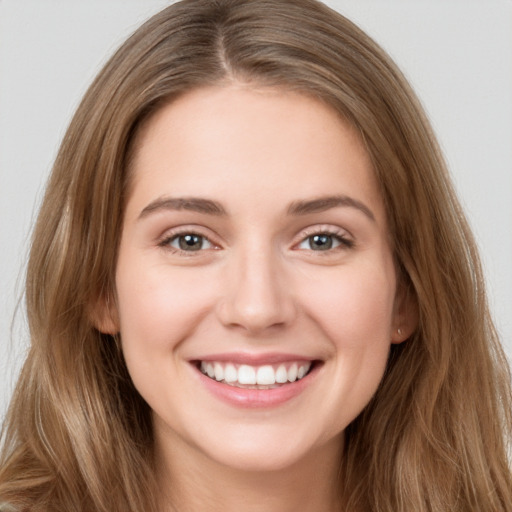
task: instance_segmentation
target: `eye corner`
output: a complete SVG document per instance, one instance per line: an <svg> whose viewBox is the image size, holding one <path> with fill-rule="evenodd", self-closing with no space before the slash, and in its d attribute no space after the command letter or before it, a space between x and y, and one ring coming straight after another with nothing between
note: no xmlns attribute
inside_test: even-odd
<svg viewBox="0 0 512 512"><path fill-rule="evenodd" d="M215 241L213 236L205 233L202 229L195 227L185 226L169 230L156 240L156 246L161 249L179 256L198 256L207 252L221 249L220 244Z"/></svg>
<svg viewBox="0 0 512 512"><path fill-rule="evenodd" d="M342 250L352 249L355 245L354 239L347 230L337 227L320 225L303 230L298 236L296 241L293 245L293 250L303 250L315 253L323 254L327 255Z"/></svg>

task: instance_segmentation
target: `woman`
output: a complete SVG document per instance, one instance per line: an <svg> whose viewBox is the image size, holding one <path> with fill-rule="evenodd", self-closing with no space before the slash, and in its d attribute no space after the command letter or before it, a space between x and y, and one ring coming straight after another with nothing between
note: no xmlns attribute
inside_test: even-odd
<svg viewBox="0 0 512 512"><path fill-rule="evenodd" d="M0 498L16 510L319 510L382 511L511 510L512 494L506 444L511 432L510 375L489 315L476 250L427 120L404 78L378 46L346 19L313 0L251 2L187 0L167 8L144 25L115 54L88 91L69 128L56 161L36 227L27 276L27 304L32 344L7 417L0 475Z"/></svg>

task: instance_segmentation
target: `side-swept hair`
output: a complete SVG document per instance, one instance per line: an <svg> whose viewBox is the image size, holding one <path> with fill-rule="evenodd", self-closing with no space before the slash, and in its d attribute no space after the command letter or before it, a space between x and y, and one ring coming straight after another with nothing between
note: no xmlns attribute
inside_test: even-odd
<svg viewBox="0 0 512 512"><path fill-rule="evenodd" d="M357 129L369 153L387 211L394 252L401 279L417 306L419 326L407 342L393 346L384 379L370 404L347 429L341 484L348 510L391 512L512 511L512 482L506 446L512 434L510 373L489 315L480 265L474 241L456 198L438 146L421 106L400 71L373 41L347 19L314 0L183 0L163 10L138 29L109 61L88 90L70 125L54 165L34 233L26 283L26 300L32 343L5 421L0 474L0 499L21 510L124 512L154 510L152 425L149 408L133 387L116 340L95 330L90 313L95 304L112 296L117 251L129 180L130 149L141 123L165 103L195 88L234 82L290 89L308 94L328 104Z"/></svg>

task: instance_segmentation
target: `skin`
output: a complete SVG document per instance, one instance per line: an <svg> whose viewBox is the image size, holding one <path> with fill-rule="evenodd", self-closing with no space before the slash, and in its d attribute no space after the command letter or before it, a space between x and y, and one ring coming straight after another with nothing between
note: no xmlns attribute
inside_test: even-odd
<svg viewBox="0 0 512 512"><path fill-rule="evenodd" d="M372 398L383 375L391 343L404 342L412 328L402 314L405 307L397 280L384 209L367 152L353 129L330 108L316 100L297 93L235 84L194 90L158 111L139 135L132 169L133 179L125 214L116 273L116 312L99 322L103 332L120 332L124 354L133 383L153 410L159 481L162 488L162 508L188 510L302 511L339 510L337 479L344 430ZM277 407L242 408L219 400L202 384L199 372L191 362L213 354L234 352L248 354L286 353L317 360L316 372L301 393ZM223 215L172 207L162 200L193 197L215 201L225 211ZM290 205L327 196L342 196L350 200L318 211L289 214ZM201 236L198 251L179 251L181 237L189 232ZM320 251L311 236L324 232L333 248Z"/></svg>

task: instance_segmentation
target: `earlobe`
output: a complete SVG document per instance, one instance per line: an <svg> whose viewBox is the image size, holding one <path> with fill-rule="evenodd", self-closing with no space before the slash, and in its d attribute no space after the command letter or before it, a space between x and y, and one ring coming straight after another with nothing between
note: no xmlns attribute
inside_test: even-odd
<svg viewBox="0 0 512 512"><path fill-rule="evenodd" d="M412 333L412 330L410 333L406 333L404 329L405 328L396 328L398 329L394 329L391 338L391 343L394 344L399 344L405 341L409 338Z"/></svg>
<svg viewBox="0 0 512 512"><path fill-rule="evenodd" d="M117 308L115 301L110 295L106 295L97 299L91 307L89 311L89 318L94 327L103 334L115 335L119 333L119 322Z"/></svg>
<svg viewBox="0 0 512 512"><path fill-rule="evenodd" d="M403 285L399 285L395 299L393 323L391 337L391 344L399 344L409 339L416 329L418 324L418 308L416 298L409 288Z"/></svg>

